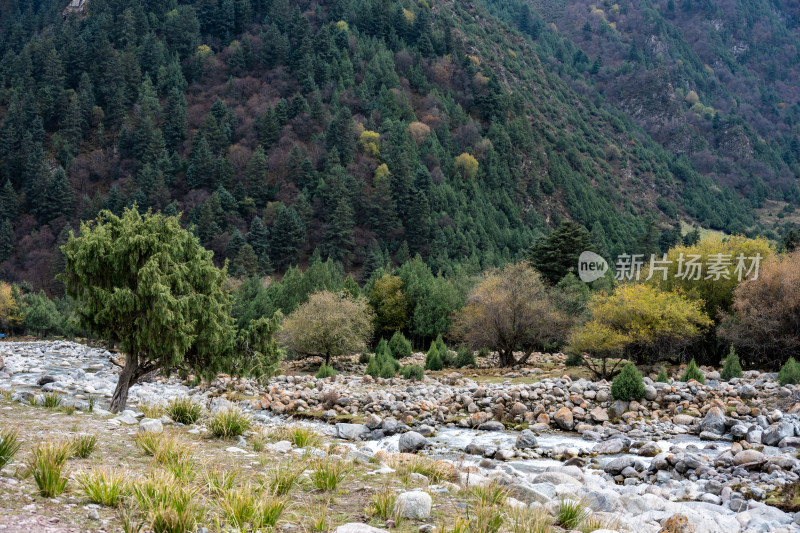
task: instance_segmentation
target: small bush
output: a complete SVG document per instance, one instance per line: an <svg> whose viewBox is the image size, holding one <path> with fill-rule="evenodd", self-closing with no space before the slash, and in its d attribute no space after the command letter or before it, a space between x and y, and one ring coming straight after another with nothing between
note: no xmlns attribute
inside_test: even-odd
<svg viewBox="0 0 800 533"><path fill-rule="evenodd" d="M702 384L705 384L705 378L702 372L697 365L693 357L688 365L686 370L682 376L680 381L687 382L693 379L694 380Z"/></svg>
<svg viewBox="0 0 800 533"><path fill-rule="evenodd" d="M123 471L118 471L103 469L94 469L90 472L84 472L80 473L75 476L76 481L88 500L93 503L111 507L117 507L121 502L127 491L127 480L128 474Z"/></svg>
<svg viewBox="0 0 800 533"><path fill-rule="evenodd" d="M777 377L778 382L783 386L791 384L794 385L800 383L800 366L794 358L795 357L790 357L779 371Z"/></svg>
<svg viewBox="0 0 800 533"><path fill-rule="evenodd" d="M406 339L404 335L399 330L392 335L388 345L392 356L396 359L403 359L411 356L412 352L412 346L410 341Z"/></svg>
<svg viewBox="0 0 800 533"><path fill-rule="evenodd" d="M572 353L566 358L565 365L568 367L577 367L583 365L583 358L580 354L576 353Z"/></svg>
<svg viewBox="0 0 800 533"><path fill-rule="evenodd" d="M424 377L424 370L421 366L417 365L409 365L402 367L400 372L403 378L418 381L422 380Z"/></svg>
<svg viewBox="0 0 800 533"><path fill-rule="evenodd" d="M380 370L379 377L387 379L394 378L396 371L394 365L388 360L384 360Z"/></svg>
<svg viewBox="0 0 800 533"><path fill-rule="evenodd" d="M325 491L332 491L337 489L339 485L351 471L351 464L342 461L329 459L323 459L315 462L315 466L311 476L312 483L317 489Z"/></svg>
<svg viewBox="0 0 800 533"><path fill-rule="evenodd" d="M368 364L372 357L367 351L360 353L359 358L359 363L362 364Z"/></svg>
<svg viewBox="0 0 800 533"><path fill-rule="evenodd" d="M241 435L250 428L252 421L251 417L243 412L237 407L230 406L219 410L210 417L207 424L209 430L215 437L226 438L235 437Z"/></svg>
<svg viewBox="0 0 800 533"><path fill-rule="evenodd" d="M167 405L165 409L166 414L174 421L178 423L187 425L194 424L203 415L203 407L186 396L173 398Z"/></svg>
<svg viewBox="0 0 800 533"><path fill-rule="evenodd" d="M62 493L66 488L68 476L64 471L64 465L71 452L71 445L67 442L51 442L38 445L34 450L32 457L29 461L29 467L41 495L48 498L52 498Z"/></svg>
<svg viewBox="0 0 800 533"><path fill-rule="evenodd" d="M365 375L369 375L374 378L379 377L380 373L380 369L381 369L376 357L371 357L369 361L365 370Z"/></svg>
<svg viewBox="0 0 800 533"><path fill-rule="evenodd" d="M14 428L7 428L0 431L0 469L11 462L21 447L21 443L19 439L19 430Z"/></svg>
<svg viewBox="0 0 800 533"><path fill-rule="evenodd" d="M339 373L331 366L327 365L323 363L319 368L317 373L315 375L316 379L321 379L326 378L337 375Z"/></svg>
<svg viewBox="0 0 800 533"><path fill-rule="evenodd" d="M458 351L453 365L455 368L459 368L470 367L474 368L477 366L475 356L472 350L464 346L462 346Z"/></svg>
<svg viewBox="0 0 800 533"><path fill-rule="evenodd" d="M434 371L442 370L444 366L438 351L432 348L429 352L426 358L426 369Z"/></svg>
<svg viewBox="0 0 800 533"><path fill-rule="evenodd" d="M375 350L375 355L376 357L384 355L391 355L388 345L387 341L383 338L381 338Z"/></svg>
<svg viewBox="0 0 800 533"><path fill-rule="evenodd" d="M739 358L733 346L731 346L730 350L720 374L722 379L727 381L736 378L742 378L743 373Z"/></svg>
<svg viewBox="0 0 800 533"><path fill-rule="evenodd" d="M70 444L72 448L72 456L84 459L90 456L96 447L97 443L97 435L81 434L83 435L77 435L71 439Z"/></svg>
<svg viewBox="0 0 800 533"><path fill-rule="evenodd" d="M613 398L619 400L628 401L641 399L644 396L645 388L642 376L636 367L632 362L628 362L614 379L612 383L611 392Z"/></svg>
<svg viewBox="0 0 800 533"><path fill-rule="evenodd" d="M56 408L62 405L62 399L61 395L55 392L48 392L43 394L42 406L46 408Z"/></svg>
<svg viewBox="0 0 800 533"><path fill-rule="evenodd" d="M663 383L669 383L669 378L667 374L667 372L664 366L662 366L656 379L656 382Z"/></svg>

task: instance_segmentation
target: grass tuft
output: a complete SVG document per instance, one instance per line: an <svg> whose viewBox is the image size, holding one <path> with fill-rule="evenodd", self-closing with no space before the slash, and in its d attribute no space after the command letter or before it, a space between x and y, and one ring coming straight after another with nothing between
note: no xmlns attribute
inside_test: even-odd
<svg viewBox="0 0 800 533"><path fill-rule="evenodd" d="M502 508L491 506L479 506L474 509L470 518L470 533L496 533L500 530L504 523L505 519Z"/></svg>
<svg viewBox="0 0 800 533"><path fill-rule="evenodd" d="M553 525L554 519L543 509L534 509L526 507L516 507L512 508L508 508L506 514L506 524L510 533L551 533L553 530Z"/></svg>
<svg viewBox="0 0 800 533"><path fill-rule="evenodd" d="M306 469L306 463L290 461L288 462L279 462L271 471L267 479L262 485L272 494L279 496L287 495L295 485L300 477Z"/></svg>
<svg viewBox="0 0 800 533"><path fill-rule="evenodd" d="M283 426L273 430L269 433L269 437L274 440L285 440L290 442L295 446L299 448L312 447L320 447L322 443L322 437L316 430L302 426Z"/></svg>
<svg viewBox="0 0 800 533"><path fill-rule="evenodd" d="M225 518L229 525L242 531L256 531L274 527L287 506L287 501L284 499L262 494L250 487L242 489L235 489L224 492L219 500L219 505Z"/></svg>
<svg viewBox="0 0 800 533"><path fill-rule="evenodd" d="M12 461L14 457L21 447L21 443L19 439L19 430L15 428L7 428L0 431L0 469Z"/></svg>
<svg viewBox="0 0 800 533"><path fill-rule="evenodd" d="M79 486L90 502L112 507L119 506L128 490L127 473L120 470L94 469L90 472L83 472L76 475L75 478Z"/></svg>
<svg viewBox="0 0 800 533"><path fill-rule="evenodd" d="M495 481L470 488L470 493L477 498L480 506L500 506L504 505L509 495L509 491Z"/></svg>
<svg viewBox="0 0 800 533"><path fill-rule="evenodd" d="M371 516L386 520L391 518L395 518L395 506L397 499L397 494L388 487L385 487L374 493L371 500L370 512Z"/></svg>
<svg viewBox="0 0 800 533"><path fill-rule="evenodd" d="M174 421L178 423L187 425L194 424L203 414L204 408L187 396L183 396L174 398L168 402L165 408L166 414Z"/></svg>
<svg viewBox="0 0 800 533"><path fill-rule="evenodd" d="M214 495L218 495L230 490L234 487L237 478L239 474L239 470L219 469L214 469L210 470L204 470L203 476L207 490Z"/></svg>
<svg viewBox="0 0 800 533"><path fill-rule="evenodd" d="M61 395L55 392L47 392L43 394L42 403L41 405L46 408L56 408L62 405L62 399Z"/></svg>
<svg viewBox="0 0 800 533"><path fill-rule="evenodd" d="M81 435L77 435L70 440L70 444L72 448L72 456L84 459L90 456L96 447L97 443L97 435L82 434Z"/></svg>
<svg viewBox="0 0 800 533"><path fill-rule="evenodd" d="M207 422L208 430L215 436L221 438L226 438L235 437L241 435L250 428L252 421L251 417L247 414L243 413L238 407L230 407L221 409L212 415Z"/></svg>
<svg viewBox="0 0 800 533"><path fill-rule="evenodd" d="M165 407L161 404L155 402L145 401L140 401L138 405L138 409L143 413L146 418L157 419L164 415L165 411Z"/></svg>
<svg viewBox="0 0 800 533"><path fill-rule="evenodd" d="M558 503L555 514L559 525L566 529L578 529L590 515L590 514L584 502L572 499L562 498Z"/></svg>
<svg viewBox="0 0 800 533"><path fill-rule="evenodd" d="M341 482L345 479L352 469L351 464L340 460L327 459L314 460L314 470L312 471L311 478L313 485L319 490L328 491L332 491L336 490Z"/></svg>
<svg viewBox="0 0 800 533"><path fill-rule="evenodd" d="M418 455L410 460L406 460L390 465L394 467L402 479L406 482L410 473L417 473L426 476L431 484L436 484L446 481L457 482L459 477L457 471L452 464L425 456Z"/></svg>
<svg viewBox="0 0 800 533"><path fill-rule="evenodd" d="M195 530L197 522L203 511L203 507L198 498L198 488L185 485L168 472L158 470L146 479L132 484L132 492L134 499L146 517L146 521L154 533L188 533Z"/></svg>
<svg viewBox="0 0 800 533"><path fill-rule="evenodd" d="M29 460L29 467L41 495L50 498L60 495L66 488L68 477L63 468L67 458L71 456L72 450L70 442L51 442L39 444L34 450L32 456Z"/></svg>

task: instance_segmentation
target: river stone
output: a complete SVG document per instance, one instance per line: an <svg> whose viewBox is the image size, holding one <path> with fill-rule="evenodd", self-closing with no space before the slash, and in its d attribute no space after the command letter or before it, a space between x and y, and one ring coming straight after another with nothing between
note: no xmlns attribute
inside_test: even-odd
<svg viewBox="0 0 800 533"><path fill-rule="evenodd" d="M520 482L512 485L509 488L510 493L518 499L528 503L535 502L545 504L549 502L555 497L556 493L555 487L549 483L540 483L534 485Z"/></svg>
<svg viewBox="0 0 800 533"><path fill-rule="evenodd" d="M592 448L592 452L599 454L610 455L620 454L626 447L623 439L615 438L597 444Z"/></svg>
<svg viewBox="0 0 800 533"><path fill-rule="evenodd" d="M621 508L620 498L613 490L591 490L584 496L583 500L590 509L595 512L615 512Z"/></svg>
<svg viewBox="0 0 800 533"><path fill-rule="evenodd" d="M380 428L383 422L381 418L377 415L373 413L369 413L364 419L364 423L369 429L374 430Z"/></svg>
<svg viewBox="0 0 800 533"><path fill-rule="evenodd" d="M631 456L625 456L616 458L611 461L604 467L604 471L612 475L618 475L624 470L629 467L633 468L636 464L636 460Z"/></svg>
<svg viewBox="0 0 800 533"><path fill-rule="evenodd" d="M695 533L695 528L689 521L688 517L683 514L675 514L663 522L660 533Z"/></svg>
<svg viewBox="0 0 800 533"><path fill-rule="evenodd" d="M538 444L535 434L529 429L525 429L518 435L514 446L518 449L528 449L535 448Z"/></svg>
<svg viewBox="0 0 800 533"><path fill-rule="evenodd" d="M559 472L545 472L538 475L531 481L535 484L549 483L555 485L571 485L580 486L581 482L572 476Z"/></svg>
<svg viewBox="0 0 800 533"><path fill-rule="evenodd" d="M126 413L115 417L115 420L117 420L121 423L127 425L135 425L139 423L137 419L131 414Z"/></svg>
<svg viewBox="0 0 800 533"><path fill-rule="evenodd" d="M594 421L600 423L609 421L609 416L606 410L598 406L591 410L589 414Z"/></svg>
<svg viewBox="0 0 800 533"><path fill-rule="evenodd" d="M612 407L611 407L615 414L619 416L626 412L628 410L630 403L622 400L617 400L613 402Z"/></svg>
<svg viewBox="0 0 800 533"><path fill-rule="evenodd" d="M657 391L655 387L651 385L649 385L645 387L645 396L644 394L645 399L649 401L653 401L656 400L657 396Z"/></svg>
<svg viewBox="0 0 800 533"><path fill-rule="evenodd" d="M41 377L36 381L39 386L43 386L47 384L56 382L57 378L51 375L48 374Z"/></svg>
<svg viewBox="0 0 800 533"><path fill-rule="evenodd" d="M158 419L143 418L139 423L139 433L148 433L161 434L163 431L163 427L162 422Z"/></svg>
<svg viewBox="0 0 800 533"><path fill-rule="evenodd" d="M506 428L501 422L497 421L489 421L482 424L477 427L478 430L489 431L502 431Z"/></svg>
<svg viewBox="0 0 800 533"><path fill-rule="evenodd" d="M673 423L677 425L684 425L688 426L693 424L696 419L692 416L684 414L678 414L673 417Z"/></svg>
<svg viewBox="0 0 800 533"><path fill-rule="evenodd" d="M751 399L757 396L757 390L752 385L748 384L744 384L739 390L738 395L743 399Z"/></svg>
<svg viewBox="0 0 800 533"><path fill-rule="evenodd" d="M661 453L661 450L656 443L652 441L648 441L638 449L638 455L645 457L654 457Z"/></svg>
<svg viewBox="0 0 800 533"><path fill-rule="evenodd" d="M430 516L432 505L432 498L428 493L421 491L415 491L411 492L405 492L398 495L394 509L395 513L404 518L423 520Z"/></svg>
<svg viewBox="0 0 800 533"><path fill-rule="evenodd" d="M759 465L763 464L767 459L763 453L753 449L747 449L749 450L744 450L736 454L733 459L734 464L739 465L744 465L748 464Z"/></svg>
<svg viewBox="0 0 800 533"><path fill-rule="evenodd" d="M486 451L486 446L475 441L473 441L466 445L464 450L466 454L474 455L483 456Z"/></svg>
<svg viewBox="0 0 800 533"><path fill-rule="evenodd" d="M374 527L367 524L361 523L348 523L337 527L336 533L387 533L388 530Z"/></svg>
<svg viewBox="0 0 800 533"><path fill-rule="evenodd" d="M341 423L336 423L337 437L347 440L360 440L365 435L369 433L369 428L363 424Z"/></svg>
<svg viewBox="0 0 800 533"><path fill-rule="evenodd" d="M574 422L572 413L567 407L561 407L554 415L554 419L556 423L560 428L565 430L570 431L574 428Z"/></svg>
<svg viewBox="0 0 800 533"><path fill-rule="evenodd" d="M747 435L748 431L748 427L744 424L738 423L740 424L736 424L730 428L730 432L731 436L735 439L742 439Z"/></svg>
<svg viewBox="0 0 800 533"><path fill-rule="evenodd" d="M717 406L713 406L708 411L706 415L703 419L700 424L701 431L707 431L719 435L725 434L725 422L726 418L723 410Z"/></svg>
<svg viewBox="0 0 800 533"><path fill-rule="evenodd" d="M761 441L764 445L771 446L779 445L780 441L787 437L794 436L794 425L785 421L783 422L776 423L768 427L762 434Z"/></svg>
<svg viewBox="0 0 800 533"><path fill-rule="evenodd" d="M402 453L411 452L415 452L428 446L429 442L425 437L415 431L410 431L401 435L398 444L399 451Z"/></svg>
<svg viewBox="0 0 800 533"><path fill-rule="evenodd" d="M425 437L429 437L434 435L436 433L436 429L432 426L423 424L424 425L417 426L416 431Z"/></svg>

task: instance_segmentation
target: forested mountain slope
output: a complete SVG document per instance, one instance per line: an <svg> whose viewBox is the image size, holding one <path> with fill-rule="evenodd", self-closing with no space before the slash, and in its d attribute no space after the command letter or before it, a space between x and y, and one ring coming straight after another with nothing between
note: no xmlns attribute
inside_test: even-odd
<svg viewBox="0 0 800 533"><path fill-rule="evenodd" d="M678 238L672 229L680 219L729 232L760 231L750 200L713 178L721 173L697 173L696 153L658 144L628 116L616 110L580 73L594 70L592 60L527 8L512 28L501 20L509 14L495 6L453 1L337 0L330 2L275 0L118 1L89 0L85 12L66 13L64 1L16 2L2 1L0 47L0 158L0 257L4 277L59 291L53 277L63 261L56 247L82 219L91 219L103 207L118 212L127 204L179 213L220 262L228 258L234 276L279 272L306 259L316 250L364 276L388 260L399 263L419 252L435 271L447 273L461 265L471 272L522 257L535 238L564 219L574 219L591 230L596 248L613 253L644 247L662 229L666 245ZM776 173L789 179L791 165L782 159ZM745 135L765 136L754 127L742 126ZM771 151L782 138L777 132L766 145ZM501 7L521 11L525 6L511 2ZM596 73L611 75L606 65Z"/></svg>

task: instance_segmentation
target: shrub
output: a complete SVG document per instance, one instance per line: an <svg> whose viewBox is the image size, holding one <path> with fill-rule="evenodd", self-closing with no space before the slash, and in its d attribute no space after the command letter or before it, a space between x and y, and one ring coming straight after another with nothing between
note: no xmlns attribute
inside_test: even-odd
<svg viewBox="0 0 800 533"><path fill-rule="evenodd" d="M457 355L453 364L454 368L459 368L470 367L474 368L477 366L475 356L472 350L465 346L463 346L458 349Z"/></svg>
<svg viewBox="0 0 800 533"><path fill-rule="evenodd" d="M434 371L442 370L444 366L442 361L438 353L434 352L433 355L426 359L426 369Z"/></svg>
<svg viewBox="0 0 800 533"><path fill-rule="evenodd" d="M376 357L386 354L390 354L390 353L387 341L383 338L381 338L375 350Z"/></svg>
<svg viewBox="0 0 800 533"><path fill-rule="evenodd" d="M52 498L62 493L66 487L68 476L64 471L64 465L71 452L71 445L67 442L49 442L37 446L34 450L32 457L29 461L29 467L41 495L48 498Z"/></svg>
<svg viewBox="0 0 800 533"><path fill-rule="evenodd" d="M396 371L394 365L388 360L384 360L380 370L379 377L389 379L395 376Z"/></svg>
<svg viewBox="0 0 800 533"><path fill-rule="evenodd" d="M118 471L103 469L94 469L90 472L82 472L75 476L77 483L90 502L111 507L117 507L121 502L127 491L127 478L128 474L123 471Z"/></svg>
<svg viewBox="0 0 800 533"><path fill-rule="evenodd" d="M800 383L800 366L792 356L787 361L779 371L777 377L778 382L782 385L788 385L790 384L795 385Z"/></svg>
<svg viewBox="0 0 800 533"><path fill-rule="evenodd" d="M371 358L372 358L370 354L365 351L360 353L359 358L359 363L364 364L368 364Z"/></svg>
<svg viewBox="0 0 800 533"><path fill-rule="evenodd" d="M721 378L727 381L736 378L741 378L743 374L738 355L732 345L723 367L721 371Z"/></svg>
<svg viewBox="0 0 800 533"><path fill-rule="evenodd" d="M406 339L404 335L399 330L392 335L388 345L392 356L396 359L402 359L411 356L412 352L412 346L410 341Z"/></svg>
<svg viewBox="0 0 800 533"><path fill-rule="evenodd" d="M0 431L0 469L1 469L10 462L19 450L21 446L21 443L19 439L19 430L14 428L7 428Z"/></svg>
<svg viewBox="0 0 800 533"><path fill-rule="evenodd" d="M687 382L690 380L694 380L702 384L705 384L705 378L702 372L697 365L693 357L688 365L686 370L682 376L680 381Z"/></svg>
<svg viewBox="0 0 800 533"><path fill-rule="evenodd" d="M339 373L331 366L327 365L323 363L319 368L315 376L316 378L321 379L331 377L336 375Z"/></svg>
<svg viewBox="0 0 800 533"><path fill-rule="evenodd" d="M244 413L237 407L230 406L219 410L210 417L207 424L209 430L215 437L227 438L239 436L249 429L252 421L250 416Z"/></svg>
<svg viewBox="0 0 800 533"><path fill-rule="evenodd" d="M424 370L421 366L417 365L407 365L402 367L400 372L403 378L418 381L422 380L424 377Z"/></svg>
<svg viewBox="0 0 800 533"><path fill-rule="evenodd" d="M371 376L375 378L379 377L380 371L381 369L376 357L371 357L369 361L365 370L365 374Z"/></svg>
<svg viewBox="0 0 800 533"><path fill-rule="evenodd" d="M656 382L663 383L669 383L669 380L665 367L662 366L656 379Z"/></svg>
<svg viewBox="0 0 800 533"><path fill-rule="evenodd" d="M46 408L55 408L59 407L62 403L62 398L58 393L54 392L48 392L43 395L42 406Z"/></svg>
<svg viewBox="0 0 800 533"><path fill-rule="evenodd" d="M87 458L94 450L97 444L97 435L82 434L84 435L78 435L72 438L70 442L73 456L80 458Z"/></svg>
<svg viewBox="0 0 800 533"><path fill-rule="evenodd" d="M632 362L628 362L614 379L612 383L611 392L613 399L626 401L637 400L643 397L645 392L645 388L642 376L636 367Z"/></svg>
<svg viewBox="0 0 800 533"><path fill-rule="evenodd" d="M203 407L186 396L173 398L167 405L165 410L167 415L175 422L188 425L193 424L203 415Z"/></svg>
<svg viewBox="0 0 800 533"><path fill-rule="evenodd" d="M565 359L565 365L568 367L577 367L583 365L583 358L580 354L576 353L572 353Z"/></svg>
<svg viewBox="0 0 800 533"><path fill-rule="evenodd" d="M433 342L430 347L426 355L425 364L426 369L430 368L429 367L430 361L433 357L435 354L438 358L439 357L438 348L435 342Z"/></svg>

